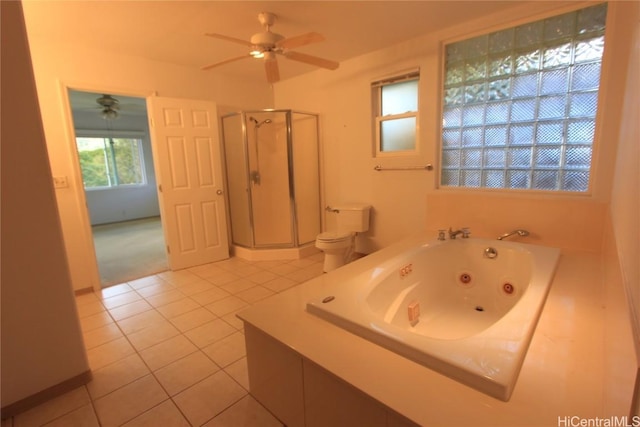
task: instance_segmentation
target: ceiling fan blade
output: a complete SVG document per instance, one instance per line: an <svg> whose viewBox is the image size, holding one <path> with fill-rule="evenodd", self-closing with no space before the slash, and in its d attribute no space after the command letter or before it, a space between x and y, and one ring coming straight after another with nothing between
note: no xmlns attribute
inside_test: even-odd
<svg viewBox="0 0 640 427"><path fill-rule="evenodd" d="M270 83L274 83L280 80L278 64L276 58L272 59L268 59L264 61L267 80Z"/></svg>
<svg viewBox="0 0 640 427"><path fill-rule="evenodd" d="M240 44L251 47L253 45L248 41L220 34L214 33L205 33L205 36L207 36L227 41Z"/></svg>
<svg viewBox="0 0 640 427"><path fill-rule="evenodd" d="M216 63L201 67L201 70L205 71L225 64L236 61L246 58L250 58L252 56L249 54L244 54L244 55L236 57L221 61Z"/></svg>
<svg viewBox="0 0 640 427"><path fill-rule="evenodd" d="M334 70L339 67L339 63L337 62L302 53L289 51L282 54L289 59L309 64L323 68Z"/></svg>
<svg viewBox="0 0 640 427"><path fill-rule="evenodd" d="M321 34L314 32L304 34L300 35L289 38L286 38L276 43L277 46L283 48L288 49L292 49L303 46L309 44L320 42L325 40Z"/></svg>

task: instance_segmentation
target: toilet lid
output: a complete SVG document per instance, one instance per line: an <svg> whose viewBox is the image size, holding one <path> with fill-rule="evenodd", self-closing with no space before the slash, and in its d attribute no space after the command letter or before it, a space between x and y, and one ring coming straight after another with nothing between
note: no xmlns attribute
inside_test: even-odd
<svg viewBox="0 0 640 427"><path fill-rule="evenodd" d="M317 240L321 240L326 242L341 241L350 238L352 232L344 231L331 231L327 232L323 232L317 236Z"/></svg>

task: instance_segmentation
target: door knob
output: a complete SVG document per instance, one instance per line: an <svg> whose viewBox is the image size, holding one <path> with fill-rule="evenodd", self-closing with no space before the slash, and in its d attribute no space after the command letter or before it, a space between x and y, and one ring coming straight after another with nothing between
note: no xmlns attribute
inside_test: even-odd
<svg viewBox="0 0 640 427"><path fill-rule="evenodd" d="M219 189L216 191L217 196L218 195L222 195L223 194L223 190Z"/></svg>

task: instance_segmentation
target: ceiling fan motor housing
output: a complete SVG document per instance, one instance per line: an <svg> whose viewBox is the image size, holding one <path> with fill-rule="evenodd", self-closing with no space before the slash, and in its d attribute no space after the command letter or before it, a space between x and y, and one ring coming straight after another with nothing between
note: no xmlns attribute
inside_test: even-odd
<svg viewBox="0 0 640 427"><path fill-rule="evenodd" d="M267 49L274 48L277 42L284 39L282 35L268 31L259 33L253 35L250 40L251 44Z"/></svg>
<svg viewBox="0 0 640 427"><path fill-rule="evenodd" d="M100 97L96 99L96 102L103 107L108 108L117 108L118 106L119 101L111 96L112 95L105 94Z"/></svg>
<svg viewBox="0 0 640 427"><path fill-rule="evenodd" d="M259 21L266 31L254 34L250 40L251 44L255 46L259 51L266 52L272 51L276 48L276 44L280 41L284 39L284 36L270 31L270 27L275 24L276 18L275 14L268 12L261 12L257 15Z"/></svg>

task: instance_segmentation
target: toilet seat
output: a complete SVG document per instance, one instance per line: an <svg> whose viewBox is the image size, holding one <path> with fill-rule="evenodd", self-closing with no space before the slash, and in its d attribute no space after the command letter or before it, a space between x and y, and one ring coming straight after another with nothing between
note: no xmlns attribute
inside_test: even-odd
<svg viewBox="0 0 640 427"><path fill-rule="evenodd" d="M346 240L351 238L352 233L348 231L329 231L321 233L317 236L317 240L326 243L338 242Z"/></svg>

